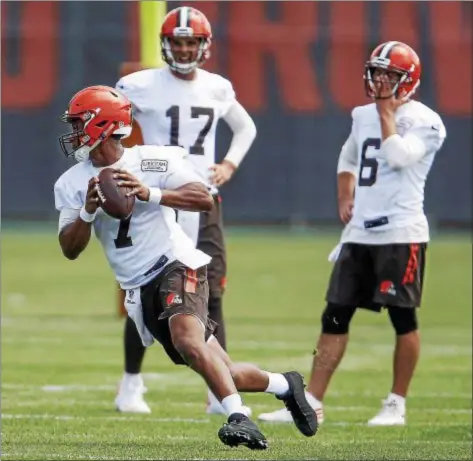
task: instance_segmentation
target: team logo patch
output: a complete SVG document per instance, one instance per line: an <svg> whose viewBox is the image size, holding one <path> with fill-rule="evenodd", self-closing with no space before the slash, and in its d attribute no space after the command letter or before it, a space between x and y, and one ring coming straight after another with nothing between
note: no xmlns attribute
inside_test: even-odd
<svg viewBox="0 0 473 461"><path fill-rule="evenodd" d="M413 126L414 122L413 120L405 117L399 120L396 124L398 134L402 136Z"/></svg>
<svg viewBox="0 0 473 461"><path fill-rule="evenodd" d="M380 285L379 290L382 294L388 294L394 296L396 295L396 290L393 282L388 280L384 280L386 281L382 281Z"/></svg>
<svg viewBox="0 0 473 461"><path fill-rule="evenodd" d="M177 305L178 304L182 304L182 299L180 295L176 293L169 293L166 299L166 302L167 306Z"/></svg>
<svg viewBox="0 0 473 461"><path fill-rule="evenodd" d="M141 171L145 171L166 172L168 168L168 161L166 160L158 160L150 159L146 160L146 159L141 161Z"/></svg>

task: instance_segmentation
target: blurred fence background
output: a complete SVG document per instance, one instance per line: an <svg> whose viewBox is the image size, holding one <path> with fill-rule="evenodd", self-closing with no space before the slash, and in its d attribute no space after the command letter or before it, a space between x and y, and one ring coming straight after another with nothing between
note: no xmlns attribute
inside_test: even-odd
<svg viewBox="0 0 473 461"><path fill-rule="evenodd" d="M254 117L258 128L257 140L231 184L224 188L226 223L331 223L337 221L336 200L336 165L340 148L350 130L350 112L353 106L366 103L362 78L364 62L375 45L386 40L403 40L419 52L423 65L423 77L419 97L442 115L449 136L434 165L427 187L426 212L436 223L461 227L471 226L472 120L472 2L340 2L253 1L237 2L210 1L191 3L207 15L214 28L213 56L207 68L225 75L233 82L238 98ZM56 138L68 128L57 120L73 93L85 86L93 84L115 85L121 62L138 59L138 6L136 2L108 1L101 2L73 1L62 2L2 1L2 41L1 95L2 101L2 219L56 219L53 196L53 183L70 164L60 153ZM229 131L222 125L218 138L218 156L224 156L229 139ZM169 9L181 2L168 2Z"/></svg>

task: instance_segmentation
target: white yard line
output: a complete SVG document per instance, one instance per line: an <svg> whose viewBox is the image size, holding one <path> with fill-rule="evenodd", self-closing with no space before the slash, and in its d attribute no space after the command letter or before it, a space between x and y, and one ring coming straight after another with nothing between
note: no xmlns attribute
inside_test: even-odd
<svg viewBox="0 0 473 461"><path fill-rule="evenodd" d="M17 391L27 391L33 393L42 392L46 393L75 392L96 392L103 391L108 392L112 391L113 393L117 391L119 385L96 385L74 384L59 384L37 385L13 383L1 383L2 391L10 390ZM189 383L187 379L183 380L183 375L170 373L166 374L144 374L145 381L147 386L150 390L159 390L162 384L169 384L178 383L184 387L194 387L196 383L201 383L200 378L193 382ZM432 398L445 399L449 398L468 399L472 399L472 393L464 392L412 392L409 397L411 398ZM328 397L377 397L381 398L385 395L381 392L375 392L366 390L361 392L351 391L328 391Z"/></svg>
<svg viewBox="0 0 473 461"><path fill-rule="evenodd" d="M105 400L101 399L99 400L93 399L85 400L69 398L59 399L56 396L54 399L38 398L29 400L21 399L10 399L4 396L2 403L3 408L7 408L11 410L15 408L32 408L44 406L48 406L53 408L59 406L64 407L69 406L73 407L78 406L84 407L109 408L113 408L113 403L112 399ZM168 408L192 408L204 410L205 406L204 402L154 401L148 401L151 407L158 411L163 407ZM407 412L412 413L420 412L438 414L472 414L472 408L423 408L409 407ZM326 412L352 412L376 410L376 407L365 405L353 406L325 405ZM248 404L252 409L257 409L262 412L275 410L274 405L262 404Z"/></svg>
<svg viewBox="0 0 473 461"><path fill-rule="evenodd" d="M141 417L137 416L86 416L66 415L42 414L16 414L2 413L0 418L7 419L50 419L60 421L66 421L73 420L82 421L99 420L122 421L134 421L158 423L188 423L205 424L210 422L210 419L180 418L156 418L144 416Z"/></svg>

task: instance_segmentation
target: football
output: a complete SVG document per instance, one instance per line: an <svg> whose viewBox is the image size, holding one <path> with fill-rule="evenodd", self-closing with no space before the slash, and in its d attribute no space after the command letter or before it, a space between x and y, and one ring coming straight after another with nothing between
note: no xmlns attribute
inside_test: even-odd
<svg viewBox="0 0 473 461"><path fill-rule="evenodd" d="M131 215L135 201L135 196L126 197L126 193L130 192L132 188L124 187L120 187L117 182L120 180L113 178L114 172L112 168L104 168L98 175L99 182L98 187L99 202L101 207L108 216L121 220L127 219Z"/></svg>

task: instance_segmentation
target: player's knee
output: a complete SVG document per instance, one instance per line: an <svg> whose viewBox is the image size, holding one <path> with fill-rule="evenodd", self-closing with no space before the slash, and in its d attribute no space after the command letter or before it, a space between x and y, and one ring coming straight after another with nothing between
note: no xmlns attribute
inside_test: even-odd
<svg viewBox="0 0 473 461"><path fill-rule="evenodd" d="M237 389L241 388L241 384L244 382L245 368L244 364L236 363L231 363L229 366L229 370L231 374L233 380Z"/></svg>
<svg viewBox="0 0 473 461"><path fill-rule="evenodd" d="M388 311L391 322L394 328L397 336L404 335L412 332L418 330L418 324L417 313L415 308L388 307Z"/></svg>
<svg viewBox="0 0 473 461"><path fill-rule="evenodd" d="M349 331L349 325L356 309L356 307L338 305L330 303L328 303L322 315L322 333L327 334L332 334L336 335L347 334Z"/></svg>
<svg viewBox="0 0 473 461"><path fill-rule="evenodd" d="M190 336L186 335L174 334L172 338L172 342L175 348L186 362L187 364L192 365L200 363L205 360L205 356L207 352L207 345L205 344L205 340L201 340L199 336L195 335Z"/></svg>
<svg viewBox="0 0 473 461"><path fill-rule="evenodd" d="M207 352L207 348L205 342L199 341L193 338L184 338L173 339L173 344L175 348L186 362L188 364L191 366L195 365L204 361Z"/></svg>

